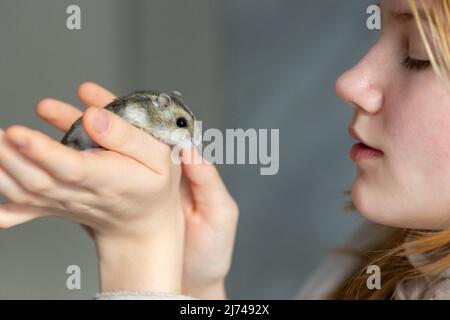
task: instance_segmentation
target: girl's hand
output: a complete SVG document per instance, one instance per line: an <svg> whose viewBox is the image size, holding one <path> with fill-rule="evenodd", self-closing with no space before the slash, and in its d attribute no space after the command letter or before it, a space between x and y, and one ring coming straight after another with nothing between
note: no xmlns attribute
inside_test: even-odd
<svg viewBox="0 0 450 320"><path fill-rule="evenodd" d="M182 200L185 219L185 241L182 286L182 293L206 299L225 299L224 281L230 267L238 217L238 207L226 189L215 167L205 161L200 164L182 164L183 171L182 188ZM65 133L74 121L81 115L81 111L60 101L46 99L39 104L37 110L39 116ZM109 103L115 96L96 84L87 83L80 86L78 93L85 105L101 107ZM25 222L37 215L32 208L17 207L12 212L16 223ZM190 157L194 151L184 150L183 158Z"/></svg>
<svg viewBox="0 0 450 320"><path fill-rule="evenodd" d="M15 125L0 133L0 192L12 202L0 205L0 225L6 228L41 216L56 215L87 226L91 229L99 251L101 284L102 291L119 290L143 290L181 292L181 280L184 234L184 220L179 191L180 185L181 167L172 163L169 147L110 112L97 107L89 107L84 115L83 125L88 134L101 146L112 151L100 150L81 152L69 148L41 133L24 127ZM66 105L66 120L71 117L70 122L55 121L57 127L66 130L78 115L76 109ZM56 101L44 100L38 107L38 112L46 114L49 118L58 117L58 112L45 113L54 107ZM101 91L97 98L108 96Z"/></svg>
<svg viewBox="0 0 450 320"><path fill-rule="evenodd" d="M182 187L184 213L186 218L185 247L182 288L184 293L205 299L226 299L224 281L230 269L239 212L238 206L227 190L216 168L198 155L194 149L190 150L184 150L182 159L186 160L182 165L183 172ZM191 160L200 159L199 163Z"/></svg>

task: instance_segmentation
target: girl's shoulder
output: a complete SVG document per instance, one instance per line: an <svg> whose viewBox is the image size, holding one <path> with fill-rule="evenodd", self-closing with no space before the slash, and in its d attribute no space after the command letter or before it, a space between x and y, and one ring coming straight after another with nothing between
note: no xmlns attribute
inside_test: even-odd
<svg viewBox="0 0 450 320"><path fill-rule="evenodd" d="M300 289L293 299L306 300L311 299L316 300L327 299L328 295L339 287L344 281L350 277L360 262L357 256L339 253L330 254ZM437 275L424 276L413 279L406 280L397 285L395 290L394 299L403 300L450 300L450 268L447 271ZM378 242L385 237L391 232L390 228L376 227L374 232L367 232L367 228L363 226L355 231L343 245L343 247L359 250L370 250L374 243ZM427 257L424 255L416 255L408 257L409 262L414 266L419 266ZM381 286L382 284L382 274L381 276Z"/></svg>
<svg viewBox="0 0 450 320"><path fill-rule="evenodd" d="M349 278L360 263L359 257L355 255L338 252L331 252L307 280L294 297L297 300L318 300L327 299L327 296L341 285L345 280ZM376 243L391 232L389 228L370 224L359 227L353 231L345 242L339 246L357 252L363 252L369 250Z"/></svg>

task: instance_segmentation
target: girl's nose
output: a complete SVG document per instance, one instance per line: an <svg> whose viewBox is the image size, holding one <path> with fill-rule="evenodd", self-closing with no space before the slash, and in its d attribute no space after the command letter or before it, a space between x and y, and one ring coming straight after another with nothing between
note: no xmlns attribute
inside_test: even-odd
<svg viewBox="0 0 450 320"><path fill-rule="evenodd" d="M352 107L361 109L368 113L374 114L380 111L383 104L383 92L381 82L382 77L379 74L381 71L374 61L370 61L371 55L366 55L359 63L342 74L336 81L336 94L345 102Z"/></svg>

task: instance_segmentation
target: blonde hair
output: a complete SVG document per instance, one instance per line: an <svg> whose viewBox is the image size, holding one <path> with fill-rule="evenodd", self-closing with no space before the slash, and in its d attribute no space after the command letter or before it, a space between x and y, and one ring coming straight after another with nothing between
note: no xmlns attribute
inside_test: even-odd
<svg viewBox="0 0 450 320"><path fill-rule="evenodd" d="M427 275L432 279L438 280L440 274L450 267L450 230L436 231L400 229L372 225L368 231L379 232L381 228L388 229L388 235L382 239L368 252L356 252L359 256L361 262L348 279L334 292L330 294L329 298L338 299L390 299L394 297L396 289L401 282ZM432 66L437 75L450 86L450 0L433 0L428 7L420 0L420 6L416 5L416 0L408 0ZM368 290L366 284L367 276L366 272L368 265L377 264L381 268L383 281L381 290ZM412 265L409 258L417 254L425 254L428 259L418 264ZM344 211L356 211L355 205L351 201L344 206ZM345 191L345 195L351 195L351 191Z"/></svg>
<svg viewBox="0 0 450 320"><path fill-rule="evenodd" d="M410 6L415 19L423 42L433 68L436 74L443 80L450 84L449 78L450 70L450 1L444 0L432 0L431 5L428 7L420 0L420 7L416 4L416 0L408 0ZM424 20L428 23L425 25L422 20ZM420 9L420 8L424 10L422 15Z"/></svg>

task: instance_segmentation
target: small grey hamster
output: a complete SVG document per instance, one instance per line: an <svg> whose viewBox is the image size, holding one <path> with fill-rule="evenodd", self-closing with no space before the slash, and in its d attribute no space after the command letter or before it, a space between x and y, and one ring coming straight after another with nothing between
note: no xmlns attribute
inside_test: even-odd
<svg viewBox="0 0 450 320"><path fill-rule="evenodd" d="M127 95L116 99L104 108L116 114L135 126L142 129L161 141L171 146L177 145L186 148L192 146L194 142L194 123L196 119L195 115L184 102L181 94L177 91L173 91L171 95L157 91L137 91ZM84 130L82 124L82 116L75 121L69 130L62 139L61 143L77 150L84 150L96 148L102 148L97 144L91 140Z"/></svg>

